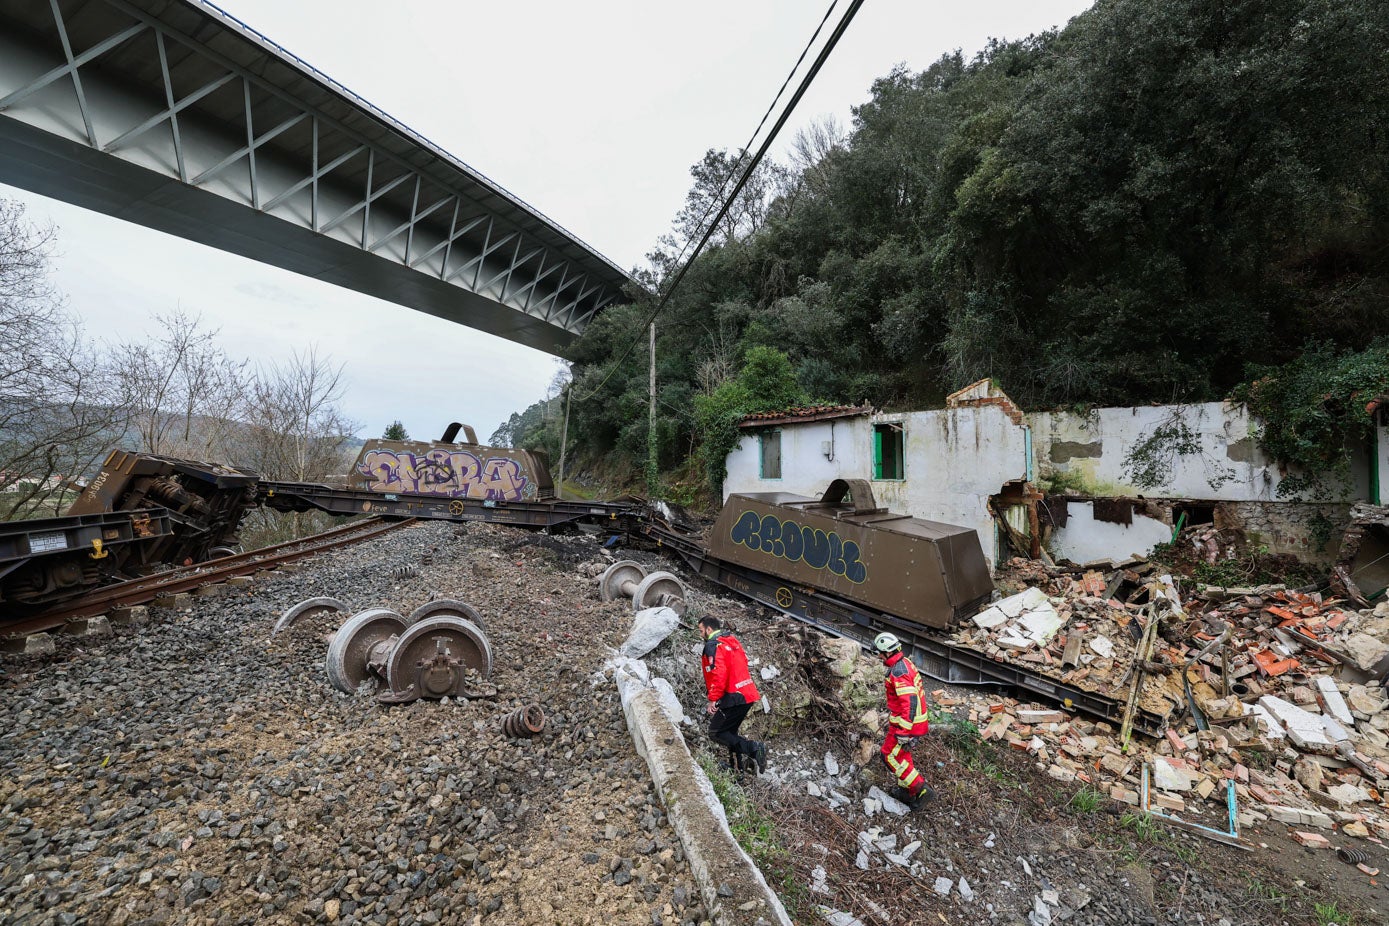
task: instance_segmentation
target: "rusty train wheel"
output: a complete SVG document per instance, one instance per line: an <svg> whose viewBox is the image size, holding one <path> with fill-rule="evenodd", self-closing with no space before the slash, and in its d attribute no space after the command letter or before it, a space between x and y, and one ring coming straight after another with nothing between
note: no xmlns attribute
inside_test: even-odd
<svg viewBox="0 0 1389 926"><path fill-rule="evenodd" d="M384 608L374 608L359 613L348 619L337 632L329 646L326 658L326 670L332 687L347 693L355 693L362 683L375 677L371 668L372 659L380 660L385 651L406 628L405 619L395 612Z"/></svg>

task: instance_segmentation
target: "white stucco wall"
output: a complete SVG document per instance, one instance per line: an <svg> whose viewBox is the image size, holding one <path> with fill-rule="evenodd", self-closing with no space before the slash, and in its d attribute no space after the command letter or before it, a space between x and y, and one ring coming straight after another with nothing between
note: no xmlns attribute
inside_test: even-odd
<svg viewBox="0 0 1389 926"><path fill-rule="evenodd" d="M1095 409L1083 415L1066 412L1038 412L1026 416L1033 429L1035 457L1043 479L1051 472L1074 474L1086 495L1241 501L1277 501L1277 487L1282 478L1278 467L1261 450L1254 439L1257 425L1242 405L1214 402L1188 405ZM1201 454L1175 455L1169 479L1162 485L1151 487L1134 485L1125 471L1124 461L1132 449L1175 416L1200 438ZM1323 501L1346 501L1368 497L1368 467L1362 453L1353 457L1352 487Z"/></svg>
<svg viewBox="0 0 1389 926"><path fill-rule="evenodd" d="M1376 443L1376 457L1375 464L1378 472L1377 487L1377 498L1370 498L1371 502L1377 504L1389 504L1389 413L1381 411L1380 416L1380 422L1377 428Z"/></svg>
<svg viewBox="0 0 1389 926"><path fill-rule="evenodd" d="M868 416L781 426L782 479L761 479L759 470L760 450L755 432L748 432L727 459L728 475L724 484L724 496L745 492L782 491L818 497L835 477L869 479L879 505L916 517L975 528L989 562L994 558L994 525L987 507L989 497L999 492L1005 483L1026 478L1027 469L1025 428L1014 423L1001 407L987 406ZM894 422L903 427L904 478L900 480L873 480L873 425ZM823 442L830 441L832 423L834 460L828 460L822 450Z"/></svg>
<svg viewBox="0 0 1389 926"><path fill-rule="evenodd" d="M732 493L780 491L818 497L835 477L872 478L872 429L867 416L781 426L782 478L764 480L760 475L760 445L757 431L746 431L726 462L728 472L723 488L725 500ZM823 442L831 442L834 460L827 459L822 450Z"/></svg>
<svg viewBox="0 0 1389 926"><path fill-rule="evenodd" d="M1104 559L1119 561L1131 556L1146 555L1155 545L1171 540L1172 528L1163 522L1134 511L1132 526L1094 520L1092 502L1073 501L1068 506L1068 518L1066 527L1055 531L1051 537L1049 548L1052 555L1081 563Z"/></svg>
<svg viewBox="0 0 1389 926"><path fill-rule="evenodd" d="M896 414L885 414L781 425L782 478L762 479L759 472L760 453L756 431L748 431L728 459L724 496L738 492L785 491L817 498L835 477L873 479L873 425L890 421L903 426L905 479L871 481L878 504L909 515L975 528L989 562L995 559L996 534L986 502L1007 483L1028 478L1028 426L1016 424L997 404ZM1087 414L1037 413L1025 416L1031 431L1034 482L1053 472L1072 473L1086 495L1283 503L1276 489L1283 476L1252 439L1256 427L1242 406L1206 402L1197 405L1098 409ZM1070 522L1051 536L1051 552L1078 562L1144 553L1170 537L1172 527L1136 512L1131 526L1094 521L1092 505L1078 500L1070 505ZM1200 437L1201 454L1174 457L1170 479L1156 488L1134 486L1123 469L1129 451L1175 415ZM1371 462L1363 451L1355 461L1351 490L1325 501L1338 502L1369 499ZM1389 426L1379 425L1373 463L1378 467L1380 503L1389 502ZM822 450L826 442L832 443L832 460ZM1265 510L1291 511L1280 504Z"/></svg>

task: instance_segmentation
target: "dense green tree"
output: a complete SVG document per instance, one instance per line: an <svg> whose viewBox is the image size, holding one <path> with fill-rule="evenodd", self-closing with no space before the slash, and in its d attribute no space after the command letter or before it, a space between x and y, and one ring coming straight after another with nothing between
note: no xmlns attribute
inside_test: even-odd
<svg viewBox="0 0 1389 926"><path fill-rule="evenodd" d="M399 420L395 420L391 424L387 426L383 433L383 439L387 440L398 441L408 440L409 436L407 430Z"/></svg>
<svg viewBox="0 0 1389 926"><path fill-rule="evenodd" d="M1060 31L989 45L972 60L953 52L918 74L900 67L875 82L847 134L831 125L817 126L793 149L792 168L765 170L691 268L657 320L657 445L660 467L670 470L697 455L717 483L732 413L791 395L900 408L929 406L954 389L988 375L1029 407L1206 400L1228 396L1252 364L1285 365L1317 342L1309 363L1363 350L1389 322L1389 6L1377 0L1100 0ZM647 454L648 359L645 303L606 309L571 351L575 376L571 428L581 460L619 459L638 471ZM691 196L641 278L656 290L677 267L680 246L695 235L736 159L713 149L693 168ZM784 358L776 378L745 381L751 351L766 348Z"/></svg>

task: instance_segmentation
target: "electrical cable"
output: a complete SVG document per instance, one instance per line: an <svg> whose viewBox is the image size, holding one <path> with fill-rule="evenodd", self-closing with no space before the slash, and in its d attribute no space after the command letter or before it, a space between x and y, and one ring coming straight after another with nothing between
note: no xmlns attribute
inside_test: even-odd
<svg viewBox="0 0 1389 926"><path fill-rule="evenodd" d="M708 225L689 259L681 265L655 306L642 323L638 337L633 340L603 380L592 390L578 399L584 401L596 395L626 359L644 334L641 330L650 325L669 301L688 269L696 260L715 229L731 207L815 78L865 0L853 0L841 18L785 108L715 217Z"/></svg>
<svg viewBox="0 0 1389 926"><path fill-rule="evenodd" d="M730 167L719 188L709 202L699 220L698 227L702 227L718 201L744 161L748 156L754 142L808 53L836 8L839 0L831 0L830 5L791 69L748 140L740 149L737 159ZM674 260L675 266L680 264L694 239L692 236L686 239L684 246Z"/></svg>

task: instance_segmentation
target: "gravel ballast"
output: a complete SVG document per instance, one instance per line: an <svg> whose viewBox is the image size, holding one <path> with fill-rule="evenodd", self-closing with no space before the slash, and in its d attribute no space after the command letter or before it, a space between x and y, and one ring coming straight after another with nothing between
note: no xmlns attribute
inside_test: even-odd
<svg viewBox="0 0 1389 926"><path fill-rule="evenodd" d="M0 918L5 923L571 923L698 924L705 918L681 849L627 733L615 690L593 676L630 624L627 602L601 603L572 567L598 553L591 538L543 539L499 526L428 523L304 562L296 573L266 577L224 598L195 599L189 611L151 611L151 621L99 639L61 638L54 655L9 657L0 667L6 721L0 741ZM497 701L431 702L385 709L369 695L334 692L323 671L328 635L345 616L310 617L270 640L275 620L288 606L315 595L341 598L354 608L389 607L403 614L436 597L458 598L481 610L494 652ZM534 740L512 740L499 730L503 716L532 701L547 712L546 730Z"/></svg>

